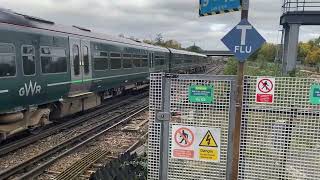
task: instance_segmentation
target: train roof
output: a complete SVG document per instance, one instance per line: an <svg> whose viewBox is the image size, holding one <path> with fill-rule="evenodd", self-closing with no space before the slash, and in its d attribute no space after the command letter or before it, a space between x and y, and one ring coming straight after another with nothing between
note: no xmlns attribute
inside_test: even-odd
<svg viewBox="0 0 320 180"><path fill-rule="evenodd" d="M189 55L198 56L207 57L207 56L202 54L188 51L180 50L169 48L170 51L175 54L180 54Z"/></svg>
<svg viewBox="0 0 320 180"><path fill-rule="evenodd" d="M163 47L157 46L152 45L141 42L139 42L129 39L102 34L93 32L89 29L83 27L72 25L74 26L67 26L56 24L55 22L48 20L32 16L17 13L11 10L0 8L0 22L15 25L34 28L69 34L83 36L103 40L121 43L153 49L155 49L159 51L168 52L168 49ZM179 50L174 49L170 48L170 51L174 53L185 54L190 55L194 55L206 57L205 55L200 54L187 51Z"/></svg>

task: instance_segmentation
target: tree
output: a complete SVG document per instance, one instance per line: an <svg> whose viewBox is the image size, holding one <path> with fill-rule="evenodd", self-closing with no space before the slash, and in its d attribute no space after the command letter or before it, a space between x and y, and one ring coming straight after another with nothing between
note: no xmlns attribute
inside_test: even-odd
<svg viewBox="0 0 320 180"><path fill-rule="evenodd" d="M151 40L143 40L144 43L153 45L155 43Z"/></svg>
<svg viewBox="0 0 320 180"><path fill-rule="evenodd" d="M310 52L312 48L312 45L309 43L304 43L300 42L298 46L298 59L301 59L299 60L304 61L307 56Z"/></svg>
<svg viewBox="0 0 320 180"><path fill-rule="evenodd" d="M259 53L263 58L264 56L264 60L270 62L274 62L275 59L277 54L277 46L271 43L265 43L261 48L259 51Z"/></svg>
<svg viewBox="0 0 320 180"><path fill-rule="evenodd" d="M313 48L307 55L305 59L305 63L312 65L315 65L320 63L320 48Z"/></svg>
<svg viewBox="0 0 320 180"><path fill-rule="evenodd" d="M156 35L155 41L155 45L159 45L160 46L164 44L163 39L163 35L160 33Z"/></svg>
<svg viewBox="0 0 320 180"><path fill-rule="evenodd" d="M203 48L202 50L198 45L197 47L194 43L194 45L186 48L187 52L188 51L199 53L203 52Z"/></svg>
<svg viewBox="0 0 320 180"><path fill-rule="evenodd" d="M168 48L181 49L181 45L178 41L174 40L169 40L165 42L163 46Z"/></svg>

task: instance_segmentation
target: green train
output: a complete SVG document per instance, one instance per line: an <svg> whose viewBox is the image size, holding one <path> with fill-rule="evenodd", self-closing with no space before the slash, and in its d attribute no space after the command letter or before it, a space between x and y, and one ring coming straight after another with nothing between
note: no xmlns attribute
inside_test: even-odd
<svg viewBox="0 0 320 180"><path fill-rule="evenodd" d="M130 90L138 90L148 86L149 72L172 72L189 73L203 71L207 61L205 55L184 51L154 46L123 38L117 38L92 32L88 29L76 26L62 26L47 20L17 13L10 10L0 9L0 132L0 140L23 130L33 131L49 123L51 119L56 119L98 106L103 100Z"/></svg>

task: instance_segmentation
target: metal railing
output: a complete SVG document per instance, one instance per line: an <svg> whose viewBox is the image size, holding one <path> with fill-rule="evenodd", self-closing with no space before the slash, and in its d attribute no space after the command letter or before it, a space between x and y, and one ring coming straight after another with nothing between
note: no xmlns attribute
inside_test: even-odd
<svg viewBox="0 0 320 180"><path fill-rule="evenodd" d="M283 7L283 13L299 11L301 12L308 11L320 11L320 0L283 0L283 4L282 9Z"/></svg>

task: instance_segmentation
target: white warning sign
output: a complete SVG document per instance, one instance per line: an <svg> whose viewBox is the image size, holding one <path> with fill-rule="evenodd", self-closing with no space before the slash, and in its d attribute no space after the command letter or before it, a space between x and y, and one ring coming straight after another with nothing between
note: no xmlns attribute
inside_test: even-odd
<svg viewBox="0 0 320 180"><path fill-rule="evenodd" d="M256 103L265 103L270 104L274 103L274 99L275 85L275 78L257 78L256 93Z"/></svg>
<svg viewBox="0 0 320 180"><path fill-rule="evenodd" d="M199 127L184 126L178 125L173 125L172 128L171 154L171 158L179 159L194 160L198 161L215 162L220 162L220 137L221 129L217 128Z"/></svg>

